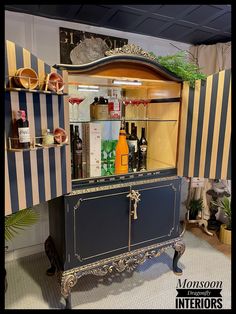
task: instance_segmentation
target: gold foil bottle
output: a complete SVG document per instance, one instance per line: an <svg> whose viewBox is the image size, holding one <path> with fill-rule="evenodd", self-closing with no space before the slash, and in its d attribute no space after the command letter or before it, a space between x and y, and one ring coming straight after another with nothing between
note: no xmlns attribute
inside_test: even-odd
<svg viewBox="0 0 236 314"><path fill-rule="evenodd" d="M129 150L128 145L126 139L126 134L124 126L124 122L122 120L119 133L119 137L118 142L116 146L116 150L115 167L115 174L124 174L128 173L128 168L129 154Z"/></svg>

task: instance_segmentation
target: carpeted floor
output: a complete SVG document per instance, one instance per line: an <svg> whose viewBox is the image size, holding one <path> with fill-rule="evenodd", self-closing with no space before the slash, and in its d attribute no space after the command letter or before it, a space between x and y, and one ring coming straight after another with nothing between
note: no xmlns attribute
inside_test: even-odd
<svg viewBox="0 0 236 314"><path fill-rule="evenodd" d="M183 269L183 276L176 276L172 271L172 267L173 249L169 249L159 257L147 261L142 265L138 266L132 274L127 272L121 273L115 272L103 277L98 277L90 275L82 277L72 291L72 305L73 309L175 309L176 291L176 286L179 279L183 280L210 281L222 281L222 299L223 309L231 309L231 259L215 249L205 241L198 238L187 230L184 235L184 241L186 245L186 250L180 260L178 265ZM8 285L8 289L5 295L5 309L56 309L64 308L65 302L60 293L60 289L55 276L49 277L45 275L45 271L49 266L49 262L44 252L17 260L8 262L6 265Z"/></svg>

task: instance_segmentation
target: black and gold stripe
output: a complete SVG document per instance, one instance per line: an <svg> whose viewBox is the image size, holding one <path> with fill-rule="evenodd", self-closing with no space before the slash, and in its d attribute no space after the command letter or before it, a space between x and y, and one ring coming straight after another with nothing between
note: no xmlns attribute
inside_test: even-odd
<svg viewBox="0 0 236 314"><path fill-rule="evenodd" d="M207 78L206 81L201 80L195 81L195 88L191 88L188 83L184 82L182 96L182 105L180 121L179 153L178 158L178 175L182 176L197 177L215 179L231 179L231 165L230 167L231 150L230 146L231 140L231 70L229 69L212 75Z"/></svg>
<svg viewBox="0 0 236 314"><path fill-rule="evenodd" d="M8 144L8 137L12 136L13 121L15 117L17 110L21 109L26 111L29 122L31 136L42 136L42 129L49 129L52 131L59 126L69 131L68 109L64 106L64 97L56 95L33 92L21 91L6 91L5 94L5 216L24 208L32 206L67 193L71 191L71 182L70 173L67 173L70 168L70 150L69 146L57 147L27 151L15 152L7 150ZM64 71L58 70L48 65L25 49L10 41L6 41L5 73L6 77L5 86L9 88L9 76L14 76L18 68L25 67L32 67L38 74L41 86L47 74L51 72L57 72L65 78Z"/></svg>

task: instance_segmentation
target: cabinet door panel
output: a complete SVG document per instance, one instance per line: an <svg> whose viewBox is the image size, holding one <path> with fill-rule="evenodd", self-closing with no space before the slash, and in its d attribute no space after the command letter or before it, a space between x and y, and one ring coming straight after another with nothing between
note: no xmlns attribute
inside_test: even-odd
<svg viewBox="0 0 236 314"><path fill-rule="evenodd" d="M88 263L114 255L122 253L127 251L128 243L128 228L129 200L127 197L129 189L126 188L119 189L94 193L71 196L67 197L70 209L73 214L73 219L71 219L71 224L73 224L73 248L71 248L73 251L72 256L83 264Z"/></svg>
<svg viewBox="0 0 236 314"><path fill-rule="evenodd" d="M131 248L134 249L167 240L176 236L178 232L179 214L179 208L180 180L176 180L170 181L159 182L154 185L146 184L148 185L136 186L131 188L140 192L140 201L137 208L137 219L132 218L131 225Z"/></svg>
<svg viewBox="0 0 236 314"><path fill-rule="evenodd" d="M231 179L231 68L214 74L207 77L206 81L198 79L195 83L195 88L191 88L186 82L183 84L179 139L178 160L177 171L180 176L196 177L214 179Z"/></svg>

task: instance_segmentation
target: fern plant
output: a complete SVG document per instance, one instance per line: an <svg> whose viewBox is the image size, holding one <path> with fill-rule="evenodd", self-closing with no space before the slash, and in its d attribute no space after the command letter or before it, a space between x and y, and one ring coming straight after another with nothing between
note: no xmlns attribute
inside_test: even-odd
<svg viewBox="0 0 236 314"><path fill-rule="evenodd" d="M153 56L154 56L156 61L161 65L185 81L188 81L191 87L195 87L195 81L199 79L206 79L207 76L201 72L199 67L195 64L193 62L189 62L187 59L188 53L187 51L180 51L175 54L171 55L163 56L157 56L152 52L149 53Z"/></svg>
<svg viewBox="0 0 236 314"><path fill-rule="evenodd" d="M39 217L39 215L36 211L31 208L27 208L22 210L21 210L8 216L5 216L5 240L8 241L12 240L19 232L21 230L23 230L28 227L34 224L38 221Z"/></svg>

